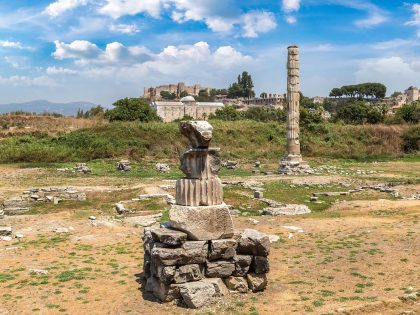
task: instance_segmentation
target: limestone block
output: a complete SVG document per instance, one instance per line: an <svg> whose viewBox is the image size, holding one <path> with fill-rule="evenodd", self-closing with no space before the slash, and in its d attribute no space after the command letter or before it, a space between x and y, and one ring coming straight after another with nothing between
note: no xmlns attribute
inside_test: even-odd
<svg viewBox="0 0 420 315"><path fill-rule="evenodd" d="M179 289L177 285L168 285L160 281L154 277L151 277L147 279L146 287L145 290L149 292L152 292L154 296L158 299L163 302L169 302L174 300L180 298L180 293Z"/></svg>
<svg viewBox="0 0 420 315"><path fill-rule="evenodd" d="M181 266L177 269L176 270L174 276L174 282L178 284L188 282L196 281L201 280L204 276L204 267L203 265L195 264L190 264L192 265L187 265Z"/></svg>
<svg viewBox="0 0 420 315"><path fill-rule="evenodd" d="M261 274L268 273L269 271L269 262L267 257L259 256L254 256L251 268L254 273L257 274Z"/></svg>
<svg viewBox="0 0 420 315"><path fill-rule="evenodd" d="M12 235L12 228L9 226L0 226L0 236L8 236Z"/></svg>
<svg viewBox="0 0 420 315"><path fill-rule="evenodd" d="M206 278L201 281L212 284L215 290L215 296L220 297L226 296L230 293L229 292L225 284L222 279L218 278Z"/></svg>
<svg viewBox="0 0 420 315"><path fill-rule="evenodd" d="M266 274L261 274L249 273L251 274L247 274L247 280L249 289L255 292L261 291L265 289L268 283L267 276Z"/></svg>
<svg viewBox="0 0 420 315"><path fill-rule="evenodd" d="M195 309L200 308L210 303L213 299L213 297L216 293L216 291L213 284L207 281L202 280L200 281L187 283L178 285L180 294L187 307Z"/></svg>
<svg viewBox="0 0 420 315"><path fill-rule="evenodd" d="M208 148L210 142L212 138L212 134L213 128L207 121L181 121L180 124L180 130L182 134L188 138L193 148Z"/></svg>
<svg viewBox="0 0 420 315"><path fill-rule="evenodd" d="M206 267L206 277L215 278L222 278L227 277L232 275L232 274L235 270L235 264L231 261L218 261L214 262L207 262Z"/></svg>
<svg viewBox="0 0 420 315"><path fill-rule="evenodd" d="M164 266L156 263L151 265L151 275L157 278L162 282L169 285L169 284L173 283L175 274L176 272L176 266Z"/></svg>
<svg viewBox="0 0 420 315"><path fill-rule="evenodd" d="M237 255L234 257L235 269L233 275L238 277L239 276L245 276L248 272L250 268L253 258L253 256L249 255Z"/></svg>
<svg viewBox="0 0 420 315"><path fill-rule="evenodd" d="M184 244L187 239L187 234L182 232L165 228L160 228L156 229L152 229L151 232L152 235L154 240L170 246L178 246Z"/></svg>
<svg viewBox="0 0 420 315"><path fill-rule="evenodd" d="M176 183L176 204L184 206L206 206L221 205L223 202L223 190L221 181L217 178L212 178L210 179L178 179Z"/></svg>
<svg viewBox="0 0 420 315"><path fill-rule="evenodd" d="M220 259L224 260L228 260L234 257L236 253L237 241L233 239L223 239L221 240L214 240L210 241L209 252L208 260L211 261Z"/></svg>
<svg viewBox="0 0 420 315"><path fill-rule="evenodd" d="M225 238L229 238L234 235L233 224L229 209L224 203L223 205L202 207L193 207L173 205L169 213L169 222L174 229L180 230L188 234L188 238L192 240L215 240Z"/></svg>
<svg viewBox="0 0 420 315"><path fill-rule="evenodd" d="M259 256L268 256L270 248L270 244L269 237L265 234L255 230L251 229L245 229L241 235L240 239L238 241L238 247L237 252L240 254Z"/></svg>
<svg viewBox="0 0 420 315"><path fill-rule="evenodd" d="M232 276L223 279L228 289L232 291L237 291L243 293L247 293L249 289L248 287L248 283L245 277L232 277Z"/></svg>
<svg viewBox="0 0 420 315"><path fill-rule="evenodd" d="M184 152L183 153L180 158L180 168L188 178L201 179L205 179L214 178L217 174L221 166L220 149L216 148L203 149L199 149L189 149Z"/></svg>
<svg viewBox="0 0 420 315"><path fill-rule="evenodd" d="M169 266L195 264L200 264L205 263L208 253L208 246L207 242L203 241L187 241L179 248L169 248L154 246L151 251L152 263L158 263L165 266Z"/></svg>

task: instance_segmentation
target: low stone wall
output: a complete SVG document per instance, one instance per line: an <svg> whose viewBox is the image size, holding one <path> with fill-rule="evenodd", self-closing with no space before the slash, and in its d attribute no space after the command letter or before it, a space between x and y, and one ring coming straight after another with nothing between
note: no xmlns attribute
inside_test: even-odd
<svg viewBox="0 0 420 315"><path fill-rule="evenodd" d="M269 264L268 257L270 248L270 241L268 236L255 230L248 229L236 234L231 238L206 241L189 241L186 233L166 228L146 228L144 232L144 277L146 281L145 291L152 293L161 302L175 301L189 308L200 308L213 302L219 298L228 295L230 290L243 293L263 291L267 285L267 274L269 270Z"/></svg>

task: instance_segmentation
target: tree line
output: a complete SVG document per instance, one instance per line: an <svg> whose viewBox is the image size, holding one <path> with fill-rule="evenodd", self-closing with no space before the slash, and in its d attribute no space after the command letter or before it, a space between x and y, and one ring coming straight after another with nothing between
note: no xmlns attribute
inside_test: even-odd
<svg viewBox="0 0 420 315"><path fill-rule="evenodd" d="M381 99L385 97L387 89L385 85L380 83L361 83L363 84L350 85L346 85L339 88L333 88L328 96L333 97L337 97L341 98L342 97L353 98L370 99L374 98L377 99Z"/></svg>

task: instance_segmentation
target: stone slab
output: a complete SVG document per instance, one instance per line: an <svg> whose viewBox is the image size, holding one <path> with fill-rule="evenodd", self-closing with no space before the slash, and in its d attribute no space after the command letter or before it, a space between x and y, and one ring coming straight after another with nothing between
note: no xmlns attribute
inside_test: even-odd
<svg viewBox="0 0 420 315"><path fill-rule="evenodd" d="M214 240L228 238L232 237L234 233L232 219L230 214L229 207L223 204L223 205L214 206L192 207L187 206L173 205L169 213L169 220L170 224L173 228L184 232L188 234L188 238L192 240Z"/></svg>
<svg viewBox="0 0 420 315"><path fill-rule="evenodd" d="M171 246L177 246L181 245L187 241L187 234L180 231L173 230L165 228L159 228L155 229L152 229L151 232L154 240Z"/></svg>

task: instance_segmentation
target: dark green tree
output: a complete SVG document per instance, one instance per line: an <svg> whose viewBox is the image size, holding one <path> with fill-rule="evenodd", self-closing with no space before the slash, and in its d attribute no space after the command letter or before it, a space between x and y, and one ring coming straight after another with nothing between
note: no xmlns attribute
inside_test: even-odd
<svg viewBox="0 0 420 315"><path fill-rule="evenodd" d="M157 114L150 106L146 99L138 98L125 98L117 101L113 104L114 108L105 112L105 117L111 121L138 121L147 122L156 121L160 121L161 119Z"/></svg>
<svg viewBox="0 0 420 315"><path fill-rule="evenodd" d="M415 124L420 122L420 101L417 101L410 104L406 104L397 110L396 115L400 117L406 122Z"/></svg>
<svg viewBox="0 0 420 315"><path fill-rule="evenodd" d="M171 93L167 91L161 91L160 94L161 97L166 100L174 100L176 98L176 94L175 93Z"/></svg>
<svg viewBox="0 0 420 315"><path fill-rule="evenodd" d="M232 106L226 106L222 108L217 110L216 110L215 114L211 114L209 117L209 119L217 119L221 120L230 121L240 120L241 118L241 116L239 112Z"/></svg>

